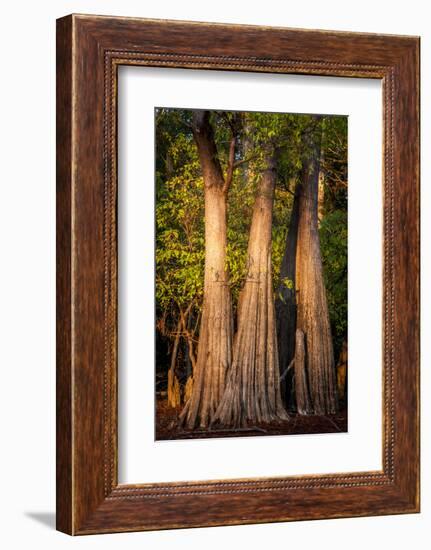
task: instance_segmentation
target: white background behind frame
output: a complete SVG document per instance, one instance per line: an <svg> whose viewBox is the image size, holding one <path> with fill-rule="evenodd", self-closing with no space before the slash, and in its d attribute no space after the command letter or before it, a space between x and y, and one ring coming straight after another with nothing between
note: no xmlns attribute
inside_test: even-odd
<svg viewBox="0 0 431 550"><path fill-rule="evenodd" d="M415 514L278 523L91 536L72 539L54 530L55 518L55 28L54 19L71 12L146 17L364 32L421 35L421 151L424 159L431 148L431 29L429 23L429 2L411 0L408 5L402 0L368 0L346 4L345 0L304 0L290 3L273 0L262 2L219 0L215 3L196 0L144 2L136 0L64 0L41 3L18 0L3 5L4 22L19 21L21 34L18 41L16 24L4 24L0 38L5 51L13 43L13 55L3 56L4 84L0 90L3 143L0 229L3 266L0 276L3 392L0 401L3 446L0 463L3 475L1 508L3 545L11 549L36 545L47 550L104 550L131 549L171 550L177 548L216 550L247 546L248 550L259 550L281 544L293 549L309 550L329 546L334 550L354 550L384 546L393 550L404 550L414 544L418 550L428 549L431 517L431 468L423 468L421 476L422 514ZM431 369L426 368L431 362L431 285L423 284L421 289L423 337L421 347L422 363L421 384L423 389L421 431L421 452L423 464L431 462ZM421 266L423 281L431 280L431 215L422 215L422 253ZM423 184L421 192L423 212L431 212L431 185ZM431 163L422 162L422 182L431 182ZM31 265L31 284L28 276Z"/></svg>
<svg viewBox="0 0 431 550"><path fill-rule="evenodd" d="M200 71L127 66L119 68L118 114L119 218L119 286L119 482L125 483L266 477L307 474L378 470L382 468L382 213L382 92L380 80L212 71ZM169 441L154 441L154 120L154 106L348 115L349 174L348 203L348 260L349 402L348 433L227 438Z"/></svg>

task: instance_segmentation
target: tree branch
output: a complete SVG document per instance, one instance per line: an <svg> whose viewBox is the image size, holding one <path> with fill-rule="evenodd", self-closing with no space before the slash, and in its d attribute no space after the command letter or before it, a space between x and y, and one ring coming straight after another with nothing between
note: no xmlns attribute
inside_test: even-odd
<svg viewBox="0 0 431 550"><path fill-rule="evenodd" d="M234 170L234 162L236 146L236 135L234 134L231 139L230 143L229 152L229 156L226 176L225 178L225 182L222 190L226 193L228 192L231 184Z"/></svg>
<svg viewBox="0 0 431 550"><path fill-rule="evenodd" d="M285 378L289 370L293 367L295 361L294 357L288 366L284 371L280 377L280 382Z"/></svg>
<svg viewBox="0 0 431 550"><path fill-rule="evenodd" d="M193 112L193 120L192 124L193 134L197 147L205 185L207 187L217 186L223 188L224 184L224 180L219 158L213 130L210 120L210 115L209 111L203 110L198 110Z"/></svg>

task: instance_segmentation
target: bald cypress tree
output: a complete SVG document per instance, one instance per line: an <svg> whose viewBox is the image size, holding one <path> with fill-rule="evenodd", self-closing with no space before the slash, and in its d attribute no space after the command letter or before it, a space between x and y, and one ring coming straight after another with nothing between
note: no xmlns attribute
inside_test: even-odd
<svg viewBox="0 0 431 550"><path fill-rule="evenodd" d="M209 111L197 111L193 112L192 129L198 152L204 183L205 205L205 259L204 292L202 315L199 333L199 343L196 363L193 374L193 386L191 395L180 416L180 424L189 429L200 427L204 428L209 426L225 389L226 374L231 363L232 353L233 327L231 296L229 284L229 275L226 263L227 237L227 196L232 177L235 143L235 136L231 140L229 159L229 166L225 177L222 172Z"/></svg>
<svg viewBox="0 0 431 550"><path fill-rule="evenodd" d="M271 245L272 216L276 178L274 149L266 153L264 169L257 186L257 191L252 215L247 254L247 270L246 279L239 298L237 318L237 331L234 344L232 364L228 377L225 391L214 419L224 425L237 427L287 419L287 415L282 404L280 386L275 313L272 285Z"/></svg>
<svg viewBox="0 0 431 550"><path fill-rule="evenodd" d="M323 415L338 412L338 403L333 346L320 245L318 227L318 191L322 130L322 119L315 116L313 122L304 135L305 152L303 158L302 180L299 187L299 202L295 281L297 305L297 327L304 334L305 348L305 363L309 383L310 397L314 413Z"/></svg>

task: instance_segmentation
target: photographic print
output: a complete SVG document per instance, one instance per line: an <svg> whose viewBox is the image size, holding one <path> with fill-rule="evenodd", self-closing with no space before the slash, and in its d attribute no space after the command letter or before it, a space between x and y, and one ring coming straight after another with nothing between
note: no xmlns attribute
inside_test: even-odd
<svg viewBox="0 0 431 550"><path fill-rule="evenodd" d="M156 324L155 435L157 440L347 432L347 371L348 355L347 332L347 206L348 202L347 143L348 117L336 115L198 110L159 107L155 109L156 182L155 307Z"/></svg>
<svg viewBox="0 0 431 550"><path fill-rule="evenodd" d="M57 21L57 226L56 527L66 534L77 535L413 513L420 512L420 397L419 386L420 192L420 38L405 36L71 14Z"/></svg>

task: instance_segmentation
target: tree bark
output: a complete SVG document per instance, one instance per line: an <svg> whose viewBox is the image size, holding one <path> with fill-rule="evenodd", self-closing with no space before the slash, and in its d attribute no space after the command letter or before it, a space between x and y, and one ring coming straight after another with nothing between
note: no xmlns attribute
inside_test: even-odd
<svg viewBox="0 0 431 550"><path fill-rule="evenodd" d="M312 406L309 391L309 385L305 362L306 355L305 350L304 334L301 329L297 329L295 341L296 342L295 351L294 369L295 373L295 390L297 409L299 414L307 415L312 413Z"/></svg>
<svg viewBox="0 0 431 550"><path fill-rule="evenodd" d="M226 388L214 419L223 425L234 427L243 427L249 424L264 423L288 418L281 401L275 317L272 286L271 247L272 215L276 175L274 154L267 157L266 167L260 180L253 210L249 239L247 263L247 277L239 299L238 310L238 328L235 338L232 365L228 377Z"/></svg>
<svg viewBox="0 0 431 550"><path fill-rule="evenodd" d="M321 125L317 122L317 129L307 134L306 138L307 152L303 161L303 179L300 186L299 216L296 262L297 316L297 328L303 331L305 336L306 364L310 387L310 392L314 413L323 415L335 413L338 409L337 390L333 348L323 271L318 230L318 180L320 163Z"/></svg>
<svg viewBox="0 0 431 550"><path fill-rule="evenodd" d="M296 185L291 215L286 240L285 250L283 256L280 271L280 278L281 282L278 290L276 302L277 330L278 349L280 368L280 372L284 373L293 359L295 352L296 308L296 254L298 230L299 210L299 186ZM292 377L288 375L284 378L281 389L286 406L290 401Z"/></svg>
<svg viewBox="0 0 431 550"><path fill-rule="evenodd" d="M223 177L208 111L195 111L193 115L193 132L198 151L204 182L205 204L205 264L203 308L199 334L199 341L196 364L193 375L193 384L191 395L180 416L180 424L189 430L198 427L205 428L209 426L224 391L226 374L231 362L232 354L233 325L231 297L226 261L227 237L227 205L228 179Z"/></svg>
<svg viewBox="0 0 431 550"><path fill-rule="evenodd" d="M318 226L319 228L324 217L325 211L325 174L322 168L324 164L324 145L323 147L324 136L323 127L320 137L320 156L319 163L318 186Z"/></svg>
<svg viewBox="0 0 431 550"><path fill-rule="evenodd" d="M325 194L325 177L324 172L320 169L318 179L318 226L320 227L322 221L324 217L325 209L324 210Z"/></svg>

